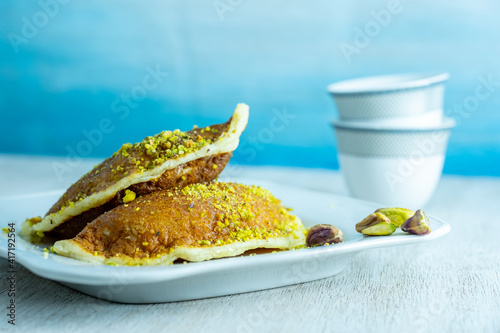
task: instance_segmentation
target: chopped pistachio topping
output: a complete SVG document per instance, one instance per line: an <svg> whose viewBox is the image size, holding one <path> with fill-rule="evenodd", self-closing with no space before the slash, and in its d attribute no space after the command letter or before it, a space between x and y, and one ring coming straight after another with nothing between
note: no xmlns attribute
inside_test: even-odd
<svg viewBox="0 0 500 333"><path fill-rule="evenodd" d="M95 193L101 191L111 181L118 181L126 176L130 177L136 174L142 174L163 164L170 159L175 159L197 151L206 146L212 144L220 139L221 135L216 133L224 131L225 127L207 127L200 130L196 125L191 131L184 132L177 129L173 131L164 131L153 136L148 136L138 143L126 143L122 145L120 149L109 158L97 165L82 178L77 184L71 184L70 191L74 185L76 185L75 191L61 201L58 211L62 211L66 207L71 207ZM99 177L107 181L102 181L96 178Z"/></svg>
<svg viewBox="0 0 500 333"><path fill-rule="evenodd" d="M136 193L130 190L126 190L125 193L125 195L122 200L124 204L132 201L136 198Z"/></svg>
<svg viewBox="0 0 500 333"><path fill-rule="evenodd" d="M153 163L147 162L142 166L147 169L151 169L163 163L168 159L177 157L197 150L207 145L212 143L212 139L206 139L201 136L194 133L183 132L177 129L173 131L164 131L154 136L148 136L143 141L134 144L128 143L124 144L117 153L120 154L124 157L135 156L143 156L145 155L151 158ZM138 166L144 163L137 164L137 158L131 158L129 162Z"/></svg>
<svg viewBox="0 0 500 333"><path fill-rule="evenodd" d="M38 223L42 221L42 218L40 216L36 216L38 217L35 217L27 219L28 224L31 226L33 226L33 225Z"/></svg>
<svg viewBox="0 0 500 333"><path fill-rule="evenodd" d="M259 186L244 186L228 183L229 184L215 182L207 184L192 184L180 190L182 194L194 199L209 198L213 206L218 211L215 215L216 225L219 230L219 235L217 238L198 241L198 245L202 246L215 244L216 246L228 244L237 241L247 241L251 239L262 239L279 237L293 233L298 227L292 222L295 217L289 214L287 209L281 205L280 201L273 196L269 191ZM274 229L268 229L258 226L250 227L248 226L242 227L240 223L250 221L256 218L256 212L252 210L248 202L256 201L254 195L264 199L271 204L279 205L278 215L273 217ZM237 187L241 187L245 190L237 192ZM222 237L223 234L228 234L228 237ZM220 232L226 228L228 232Z"/></svg>

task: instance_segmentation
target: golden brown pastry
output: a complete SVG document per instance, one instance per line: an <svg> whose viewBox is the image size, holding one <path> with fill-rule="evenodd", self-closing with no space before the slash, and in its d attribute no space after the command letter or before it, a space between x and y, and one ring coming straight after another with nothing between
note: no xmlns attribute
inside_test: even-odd
<svg viewBox="0 0 500 333"><path fill-rule="evenodd" d="M208 184L194 184L181 188L159 191L143 196L103 214L90 223L74 239L57 241L53 248L56 253L76 259L94 263L129 265L147 265L170 264L180 258L191 262L238 255L248 250L259 248L291 249L303 245L305 241L305 229L299 218L291 214L268 190L255 186L247 186L234 183L213 182Z"/></svg>
<svg viewBox="0 0 500 333"><path fill-rule="evenodd" d="M23 235L35 241L48 233L59 239L74 237L90 222L105 212L141 196L157 191L190 184L210 181L218 176L230 159L231 153L238 145L240 136L246 126L248 119L248 105L238 104L231 119L226 123L184 132L178 130L162 132L152 137L147 137L141 142L133 144L126 143L112 156L96 166L68 189L43 218L26 219L22 228Z"/></svg>

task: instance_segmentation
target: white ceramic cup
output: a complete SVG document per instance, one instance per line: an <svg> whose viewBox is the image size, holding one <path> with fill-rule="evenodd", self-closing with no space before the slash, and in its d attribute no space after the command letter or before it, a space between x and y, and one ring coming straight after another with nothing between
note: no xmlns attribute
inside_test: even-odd
<svg viewBox="0 0 500 333"><path fill-rule="evenodd" d="M419 73L417 74L402 74L368 77L343 81L331 84L327 87L327 91L332 95L336 103L340 119L346 121L395 121L424 115L429 112L443 109L444 84L450 76L446 73L435 74Z"/></svg>
<svg viewBox="0 0 500 333"><path fill-rule="evenodd" d="M442 172L447 144L451 129L455 124L452 119L445 119L441 124L427 127L403 128L388 127L384 128L365 125L361 126L349 122L337 121L333 122L338 144L338 154L341 171L347 186L352 196L361 199L376 202L388 206L398 206L416 210L423 207L431 197L440 178Z"/></svg>

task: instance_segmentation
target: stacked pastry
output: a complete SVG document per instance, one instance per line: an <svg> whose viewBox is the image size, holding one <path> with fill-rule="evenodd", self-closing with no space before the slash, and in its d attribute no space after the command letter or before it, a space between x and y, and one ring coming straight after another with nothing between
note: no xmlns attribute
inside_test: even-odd
<svg viewBox="0 0 500 333"><path fill-rule="evenodd" d="M233 115L226 123L184 132L178 131L165 131L134 144L126 143L110 157L95 167L69 188L43 218L39 217L26 220L23 225L23 234L33 242L56 241L52 249L58 254L89 262L126 265L146 265L169 264L178 259L197 261L237 255L249 250L259 248L290 249L304 244L304 228L299 218L293 215L268 191L260 187L213 181L225 167L238 145L240 136L248 122L248 106L239 103Z"/></svg>

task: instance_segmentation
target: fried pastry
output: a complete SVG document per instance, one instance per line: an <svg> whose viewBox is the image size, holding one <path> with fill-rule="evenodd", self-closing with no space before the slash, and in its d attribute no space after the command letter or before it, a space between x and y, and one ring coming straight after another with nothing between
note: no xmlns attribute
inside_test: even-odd
<svg viewBox="0 0 500 333"><path fill-rule="evenodd" d="M146 137L143 141L133 144L127 143L111 156L95 167L70 187L66 192L53 206L43 218L39 217L26 220L22 227L22 233L32 241L38 240L49 234L57 239L71 238L78 234L86 225L105 212L130 201L153 192L190 184L211 181L218 176L230 159L232 152L237 148L240 136L248 122L248 105L238 104L230 120L225 123L203 128L195 128L188 132L174 131L165 131L153 136Z"/></svg>
<svg viewBox="0 0 500 333"><path fill-rule="evenodd" d="M171 264L178 259L189 261L199 261L239 255L248 250L260 248L291 249L304 245L306 230L299 218L293 215L266 189L256 186L248 186L234 183L213 182L206 184L193 184L185 187L158 191L138 198L127 204L121 205L101 215L88 225L74 239L57 241L52 248L58 254L86 262L123 265L160 265Z"/></svg>

